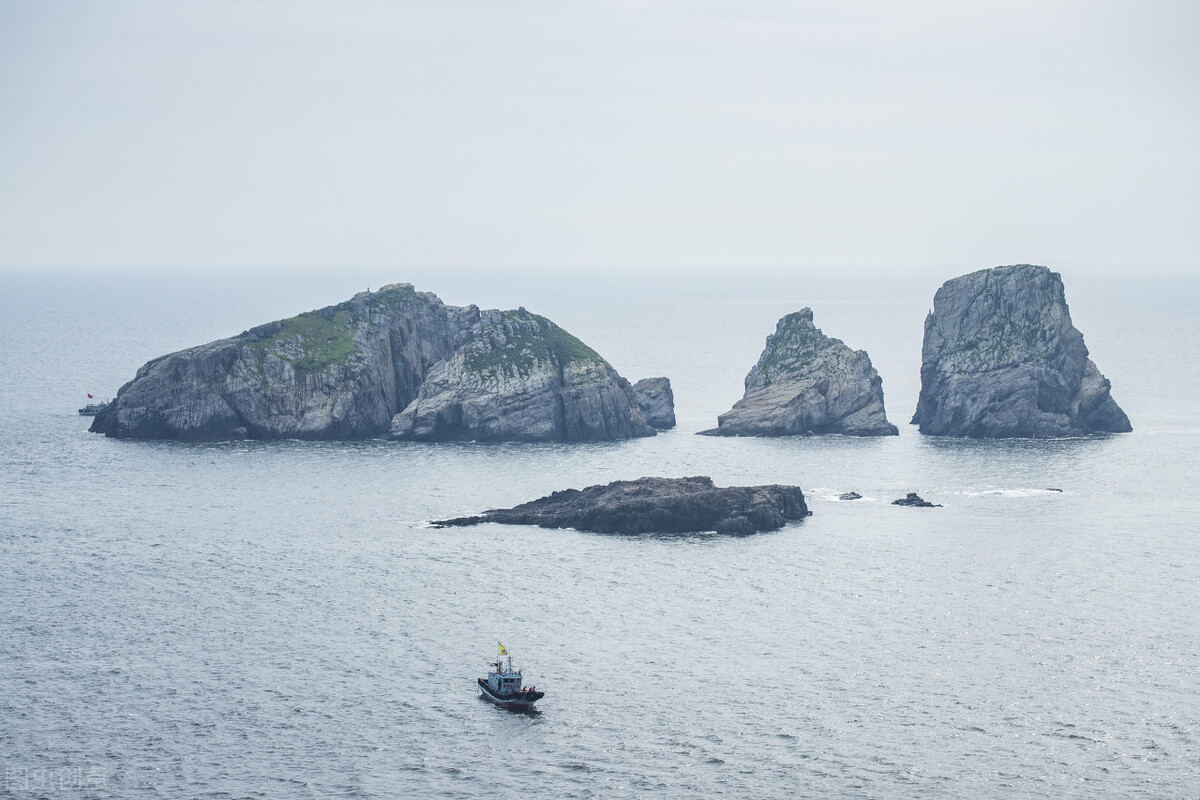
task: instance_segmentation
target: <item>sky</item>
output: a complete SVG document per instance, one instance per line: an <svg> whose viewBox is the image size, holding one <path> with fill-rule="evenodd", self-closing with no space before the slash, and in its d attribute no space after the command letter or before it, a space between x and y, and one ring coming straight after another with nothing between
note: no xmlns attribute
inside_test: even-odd
<svg viewBox="0 0 1200 800"><path fill-rule="evenodd" d="M0 0L0 267L345 267L732 268L952 266L967 270L1022 261L1075 269L1200 269L1200 3L1173 0L964 2L717 0L374 1L240 0Z"/></svg>

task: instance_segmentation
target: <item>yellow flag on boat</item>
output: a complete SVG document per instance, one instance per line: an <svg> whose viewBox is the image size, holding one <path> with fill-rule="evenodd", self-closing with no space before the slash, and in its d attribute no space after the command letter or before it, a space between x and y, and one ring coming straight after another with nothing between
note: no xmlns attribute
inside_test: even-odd
<svg viewBox="0 0 1200 800"><path fill-rule="evenodd" d="M498 643L499 645L499 656L503 656L507 655L507 650L502 643Z"/></svg>

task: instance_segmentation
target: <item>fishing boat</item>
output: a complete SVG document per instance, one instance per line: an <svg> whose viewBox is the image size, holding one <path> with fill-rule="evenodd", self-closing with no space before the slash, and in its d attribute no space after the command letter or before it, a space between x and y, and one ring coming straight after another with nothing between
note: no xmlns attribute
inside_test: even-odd
<svg viewBox="0 0 1200 800"><path fill-rule="evenodd" d="M535 687L522 687L523 677L520 670L513 668L511 656L501 642L497 661L490 663L491 668L486 678L477 678L483 697L504 708L517 711L534 711L534 703L544 696L544 692L536 691Z"/></svg>
<svg viewBox="0 0 1200 800"><path fill-rule="evenodd" d="M102 401L100 402L89 402L82 407L78 409L79 415L90 416L95 416L109 404L109 401ZM87 396L90 401L94 399L92 395L88 394Z"/></svg>

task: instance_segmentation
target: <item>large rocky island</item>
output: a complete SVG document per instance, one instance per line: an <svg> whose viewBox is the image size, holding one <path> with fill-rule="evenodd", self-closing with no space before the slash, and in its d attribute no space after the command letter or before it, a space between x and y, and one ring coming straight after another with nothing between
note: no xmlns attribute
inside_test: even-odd
<svg viewBox="0 0 1200 800"><path fill-rule="evenodd" d="M881 379L864 350L853 350L838 339L828 337L814 325L812 310L805 308L779 319L775 333L768 337L764 351L745 379L745 395L729 411L718 417L718 428L700 432L705 435L744 436L784 436L808 434L842 434L858 436L896 436L899 430L886 419Z"/></svg>
<svg viewBox="0 0 1200 800"><path fill-rule="evenodd" d="M385 435L410 440L551 441L613 440L655 435L645 419L633 388L596 352L548 319L523 310L504 311L448 306L431 293L418 292L409 284L391 284L375 292L362 292L343 303L250 329L239 335L157 358L144 365L94 421L91 430L115 437L196 441L234 439L350 439Z"/></svg>
<svg viewBox="0 0 1200 800"><path fill-rule="evenodd" d="M709 531L741 535L780 528L788 522L800 520L810 514L801 489L793 486L716 487L708 476L680 478L645 478L554 492L550 495L509 509L490 510L481 515L433 522L437 527L466 526L489 522L559 528L605 533L684 533Z"/></svg>
<svg viewBox="0 0 1200 800"><path fill-rule="evenodd" d="M1131 430L1130 420L1110 395L1110 383L1091 360L1082 335L1072 324L1060 276L1043 266L1015 265L982 270L947 281L935 294L933 310L926 319L922 356L920 397L912 422L925 434L987 438L1049 438Z"/></svg>

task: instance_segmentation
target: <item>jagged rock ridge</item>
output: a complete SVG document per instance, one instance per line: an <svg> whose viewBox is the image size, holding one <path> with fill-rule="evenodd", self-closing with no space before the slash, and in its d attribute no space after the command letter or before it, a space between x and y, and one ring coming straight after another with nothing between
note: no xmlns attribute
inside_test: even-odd
<svg viewBox="0 0 1200 800"><path fill-rule="evenodd" d="M476 306L449 307L431 293L418 292L409 284L391 284L375 292L362 292L343 303L257 327L236 336L161 357L148 362L94 421L91 430L122 438L201 440L252 438L348 439L392 433L396 438L561 441L625 438L655 434L643 419L631 387L595 352L547 319L524 311L480 311Z"/></svg>
<svg viewBox="0 0 1200 800"><path fill-rule="evenodd" d="M1129 419L1111 397L1109 382L1090 359L1081 333L1072 325L1061 278L1044 266L1014 265L982 270L947 281L935 294L933 311L926 318L921 371L921 391L913 420L924 434L992 438L1024 437L1047 438L1132 430Z"/></svg>
<svg viewBox="0 0 1200 800"><path fill-rule="evenodd" d="M811 308L805 308L779 320L775 333L768 337L764 351L745 379L745 395L729 411L718 417L718 428L700 432L705 435L778 436L837 433L860 436L896 435L899 430L886 419L881 379L865 351L851 349L840 340L827 336L814 326Z"/></svg>
<svg viewBox="0 0 1200 800"><path fill-rule="evenodd" d="M709 531L726 534L745 534L780 528L789 521L800 520L809 515L802 490L795 486L716 487L708 476L680 478L643 478L587 487L581 490L569 489L508 509L491 510L481 515L433 522L438 527L475 525L486 522L529 525L551 528L567 528L604 533L683 533Z"/></svg>

